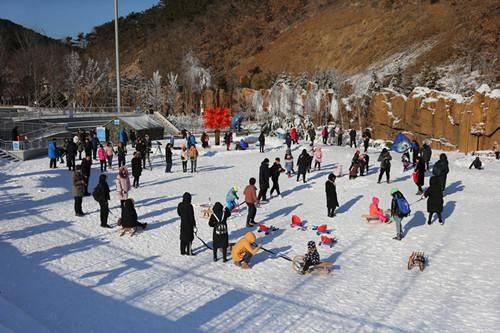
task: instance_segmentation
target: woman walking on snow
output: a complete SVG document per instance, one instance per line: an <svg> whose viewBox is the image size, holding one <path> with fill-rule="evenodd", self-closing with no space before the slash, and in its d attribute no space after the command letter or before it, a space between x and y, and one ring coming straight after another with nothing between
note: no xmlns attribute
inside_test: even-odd
<svg viewBox="0 0 500 333"><path fill-rule="evenodd" d="M183 195L183 200L179 204L177 208L177 212L181 219L180 232L180 251L181 255L195 255L192 251L192 242L194 239L194 234L197 230L193 207L191 203L192 198L190 193L186 192Z"/></svg>
<svg viewBox="0 0 500 333"><path fill-rule="evenodd" d="M380 165L380 171L378 179L378 183L380 184L382 177L385 172L386 176L387 183L390 183L390 174L391 162L392 158L387 148L383 148L382 152L381 153L378 158L378 161L381 162Z"/></svg>
<svg viewBox="0 0 500 333"><path fill-rule="evenodd" d="M106 152L102 144L100 144L98 149L97 152L98 157L100 162L100 166L101 172L107 171L107 159Z"/></svg>
<svg viewBox="0 0 500 333"><path fill-rule="evenodd" d="M430 179L430 184L429 188L425 191L424 196L428 198L427 203L427 210L429 214L427 223L430 225L432 224L432 217L435 212L438 215L439 223L444 224L441 213L443 209L443 191L442 193L439 177L433 175Z"/></svg>
<svg viewBox="0 0 500 333"><path fill-rule="evenodd" d="M131 161L132 172L133 178L134 176L133 183L133 187L138 189L139 185L139 180L142 173L141 158L141 153L139 152L135 152L133 157Z"/></svg>
<svg viewBox="0 0 500 333"><path fill-rule="evenodd" d="M209 226L213 228L213 260L217 262L217 250L221 247L223 254L223 262L227 262L227 250L229 245L228 240L227 218L231 215L230 209L227 206L223 211L223 207L220 202L216 202L212 210L213 212L209 220Z"/></svg>
<svg viewBox="0 0 500 333"><path fill-rule="evenodd" d="M108 225L109 206L108 202L110 199L110 191L109 187L107 183L107 174L101 174L99 178L99 182L92 193L95 200L99 202L100 208L100 222L101 222L100 226L104 228L113 228Z"/></svg>
<svg viewBox="0 0 500 333"><path fill-rule="evenodd" d="M131 188L128 170L125 166L124 166L119 169L119 172L116 179L116 188L120 202L121 209L123 210L125 202L128 198L128 192L129 192Z"/></svg>
<svg viewBox="0 0 500 333"><path fill-rule="evenodd" d="M336 190L336 186L335 181L336 177L332 172L328 177L328 179L325 184L325 187L328 217L334 217L335 215L335 209L340 206L339 205Z"/></svg>

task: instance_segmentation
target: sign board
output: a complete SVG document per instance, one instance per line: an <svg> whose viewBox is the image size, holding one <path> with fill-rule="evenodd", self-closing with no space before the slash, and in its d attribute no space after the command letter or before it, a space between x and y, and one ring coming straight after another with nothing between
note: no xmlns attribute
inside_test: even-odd
<svg viewBox="0 0 500 333"><path fill-rule="evenodd" d="M13 151L19 151L20 149L20 145L19 141L12 141Z"/></svg>
<svg viewBox="0 0 500 333"><path fill-rule="evenodd" d="M100 142L106 142L106 128L104 127L97 127L96 130L97 137Z"/></svg>
<svg viewBox="0 0 500 333"><path fill-rule="evenodd" d="M113 124L116 125L120 125L120 119L114 119Z"/></svg>

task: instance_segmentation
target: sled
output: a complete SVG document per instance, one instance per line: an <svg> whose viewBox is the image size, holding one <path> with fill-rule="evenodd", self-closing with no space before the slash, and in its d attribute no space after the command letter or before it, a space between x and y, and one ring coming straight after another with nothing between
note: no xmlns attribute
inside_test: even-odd
<svg viewBox="0 0 500 333"><path fill-rule="evenodd" d="M205 207L207 208L202 208L201 210L202 214L202 218L208 218L206 219L210 218L211 214L212 214L212 210L211 207Z"/></svg>
<svg viewBox="0 0 500 333"><path fill-rule="evenodd" d="M331 232L331 231L327 229L327 225L325 224L318 226L314 226L313 225L312 230L316 231L316 233L318 236L322 234L330 234Z"/></svg>
<svg viewBox="0 0 500 333"><path fill-rule="evenodd" d="M136 231L135 227L131 227L131 228L124 227L121 232L120 237L124 236L127 233L129 233L131 237L132 236L134 235Z"/></svg>
<svg viewBox="0 0 500 333"><path fill-rule="evenodd" d="M386 210L385 213L385 214L387 218L387 222L384 222L379 219L379 217L375 217L368 214L365 214L361 215L361 218L362 222L369 224L388 224L392 221L387 217L390 213L390 210Z"/></svg>
<svg viewBox="0 0 500 333"><path fill-rule="evenodd" d="M334 238L336 237L329 237L325 235L321 235L321 240L318 245L319 246L325 245L326 246L333 247L337 241L338 240Z"/></svg>
<svg viewBox="0 0 500 333"><path fill-rule="evenodd" d="M333 267L333 263L327 262L321 262L317 265L313 265L309 267L308 271L306 271L306 274L317 275L326 275L330 273L332 271ZM304 256L298 255L293 257L292 262L292 267L296 272L300 274L304 265Z"/></svg>
<svg viewBox="0 0 500 333"><path fill-rule="evenodd" d="M408 269L409 270L410 270L415 266L419 266L420 271L423 271L427 260L424 254L424 252L415 252L415 251L409 256L407 265Z"/></svg>

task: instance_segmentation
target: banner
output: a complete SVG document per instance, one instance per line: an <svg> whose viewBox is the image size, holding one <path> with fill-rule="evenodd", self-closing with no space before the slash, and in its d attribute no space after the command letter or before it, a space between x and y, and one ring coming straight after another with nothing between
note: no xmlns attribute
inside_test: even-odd
<svg viewBox="0 0 500 333"><path fill-rule="evenodd" d="M96 130L97 137L100 142L106 142L106 128L104 127L97 127Z"/></svg>

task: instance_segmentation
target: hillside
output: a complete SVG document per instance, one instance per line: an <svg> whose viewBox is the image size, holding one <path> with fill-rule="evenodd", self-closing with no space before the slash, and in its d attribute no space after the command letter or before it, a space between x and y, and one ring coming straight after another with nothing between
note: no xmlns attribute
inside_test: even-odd
<svg viewBox="0 0 500 333"><path fill-rule="evenodd" d="M193 50L203 64L209 67L217 78L241 80L252 69L258 66L262 70L260 81L264 80L273 73L287 71L295 73L335 68L351 75L367 70L381 70L388 63L393 65L396 60L407 66L407 74L415 74L425 63L435 65L447 65L459 58L469 62L470 71L489 65L500 56L499 29L500 6L493 0L447 1L419 1L348 1L302 0L280 1L213 1L198 1L196 6L187 5L185 1L179 1L180 5L160 5L142 13L130 15L120 21L122 62L125 73L143 72L147 74L157 69L164 73L169 71L180 72L180 65L183 55L189 50ZM88 35L88 53L93 56L102 55L112 58L113 46L112 23L95 28L94 33ZM494 74L498 77L498 65L494 69Z"/></svg>

